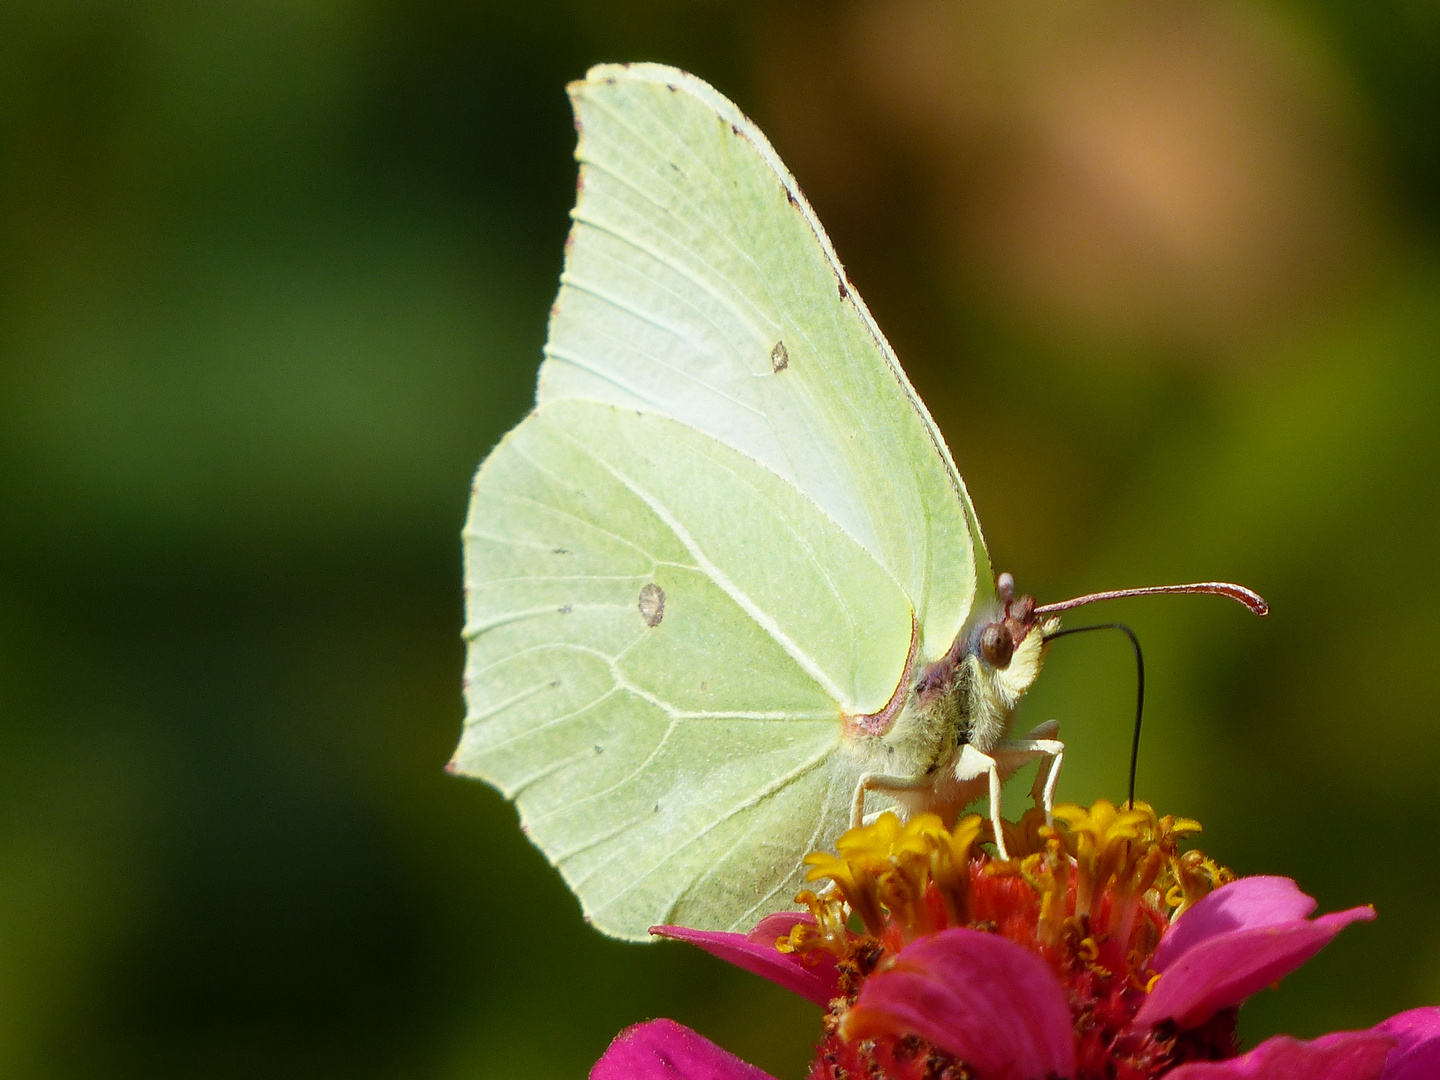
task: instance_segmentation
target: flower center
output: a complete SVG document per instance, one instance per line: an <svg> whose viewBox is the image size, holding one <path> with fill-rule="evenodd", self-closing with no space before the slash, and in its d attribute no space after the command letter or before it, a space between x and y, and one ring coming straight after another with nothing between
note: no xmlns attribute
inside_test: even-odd
<svg viewBox="0 0 1440 1080"><path fill-rule="evenodd" d="M1196 850L1180 851L1180 842L1200 830L1198 821L1158 815L1145 803L1123 810L1102 799L1089 807L1057 805L1051 827L1038 809L1003 825L1010 860L995 859L981 844L992 839L989 823L976 814L965 815L949 830L936 815L919 814L903 825L891 812L838 838L835 854L811 853L807 880L831 883L819 892L804 892L796 899L812 913L815 923L799 923L776 944L782 952L805 954L826 950L839 959L840 995L832 1001L811 1080L878 1075L898 1079L972 1076L968 1066L911 1034L897 1031L881 1037L853 1031L851 1010L867 975L890 968L909 943L948 928L961 927L998 934L1042 957L1064 986L1075 1026L1078 1080L1106 1077L1128 1080L1157 1077L1183 1061L1218 1059L1235 1055L1235 1009L1223 1011L1202 1027L1182 1034L1166 1028L1135 1030L1130 1024L1157 977L1148 960L1173 919L1233 875Z"/></svg>

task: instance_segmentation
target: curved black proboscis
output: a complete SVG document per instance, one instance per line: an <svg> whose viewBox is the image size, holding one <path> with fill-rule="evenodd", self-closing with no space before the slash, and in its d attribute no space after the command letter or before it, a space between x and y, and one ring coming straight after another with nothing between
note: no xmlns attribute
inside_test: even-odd
<svg viewBox="0 0 1440 1080"><path fill-rule="evenodd" d="M1074 634L1106 629L1122 631L1129 639L1134 649L1137 667L1137 701L1131 750L1128 784L1128 796L1127 807L1133 809L1135 797L1135 784L1144 700L1145 676L1142 650L1136 635L1128 625L1121 623L1107 623L1062 629L1046 635L1044 639L1047 643L1058 638Z"/></svg>

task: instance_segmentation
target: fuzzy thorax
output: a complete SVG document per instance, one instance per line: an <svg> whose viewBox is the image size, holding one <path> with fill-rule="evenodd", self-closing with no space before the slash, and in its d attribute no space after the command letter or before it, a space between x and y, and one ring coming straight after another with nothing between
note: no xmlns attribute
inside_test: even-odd
<svg viewBox="0 0 1440 1080"><path fill-rule="evenodd" d="M917 673L904 707L893 726L872 744L874 768L892 776L929 779L908 789L887 791L911 812L936 811L948 820L984 790L955 776L962 748L968 745L988 756L1010 735L1020 700L1038 676L1048 649L1045 635L1058 627L1058 619L1036 620L1018 603L1017 610L974 625L945 656ZM986 649L981 640L998 627L1004 647ZM1014 771L1014 766L1000 770L1005 777Z"/></svg>
<svg viewBox="0 0 1440 1080"><path fill-rule="evenodd" d="M915 773L932 773L946 765L966 742L986 754L1010 732L1021 699L1039 675L1050 647L1044 637L1061 623L1055 618L1043 624L1032 624L1003 667L989 663L979 649L977 632L916 676L909 697L894 726L882 737L894 771L908 768Z"/></svg>

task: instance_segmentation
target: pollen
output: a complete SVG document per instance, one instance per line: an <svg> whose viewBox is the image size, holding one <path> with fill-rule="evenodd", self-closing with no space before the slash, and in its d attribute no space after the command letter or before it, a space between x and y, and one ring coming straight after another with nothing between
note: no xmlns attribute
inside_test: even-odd
<svg viewBox="0 0 1440 1080"><path fill-rule="evenodd" d="M813 915L776 943L783 952L805 955L824 949L839 961L841 996L832 1001L820 1058L834 1064L833 1076L854 1075L883 1060L891 1076L902 1061L913 1061L938 1076L948 1064L943 1053L913 1040L893 1047L872 1038L852 1043L845 1038L845 1017L868 973L888 968L908 943L953 926L999 934L1042 956L1066 988L1075 1022L1081 1076L1103 1075L1103 1062L1128 1062L1126 1076L1156 1076L1189 1057L1184 1045L1155 1033L1135 1033L1129 1022L1158 978L1148 960L1172 920L1233 875L1198 851L1181 849L1202 827L1192 819L1158 814L1145 802L1121 808L1102 798L1090 806L1057 805L1049 826L1038 808L1001 825L1010 859L998 859L991 824L975 814L963 815L950 829L934 814L920 814L903 823L893 812L839 837L834 852L808 855L806 879L817 887L795 898ZM1207 1046L1234 1041L1234 1013L1218 1016ZM822 1068L811 1080L829 1080Z"/></svg>

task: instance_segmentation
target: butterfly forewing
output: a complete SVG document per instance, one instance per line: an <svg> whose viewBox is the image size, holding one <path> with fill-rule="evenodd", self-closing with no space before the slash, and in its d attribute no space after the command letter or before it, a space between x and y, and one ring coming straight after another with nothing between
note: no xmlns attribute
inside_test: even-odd
<svg viewBox="0 0 1440 1080"><path fill-rule="evenodd" d="M989 600L991 572L967 496L936 428L844 275L813 213L764 137L732 104L695 77L656 64L597 68L570 89L579 131L580 191L539 384L539 401L576 397L657 411L698 429L760 462L806 494L888 570L916 607L923 657L934 657L949 647L977 600Z"/></svg>

